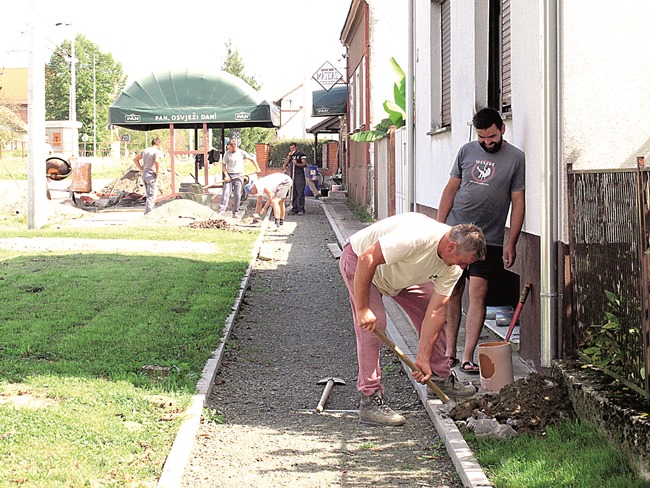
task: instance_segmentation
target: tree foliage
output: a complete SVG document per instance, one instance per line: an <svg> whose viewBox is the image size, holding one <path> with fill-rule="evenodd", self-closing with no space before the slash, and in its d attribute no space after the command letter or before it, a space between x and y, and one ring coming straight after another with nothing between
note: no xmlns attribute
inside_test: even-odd
<svg viewBox="0 0 650 488"><path fill-rule="evenodd" d="M226 48L226 56L221 69L238 77L247 83L256 91L261 90L261 84L252 76L245 74L244 64L237 49L232 45L232 41L228 40L225 44ZM246 151L254 153L256 143L267 143L272 141L275 137L275 130L264 128L243 128L239 130L241 133L241 139L240 146ZM214 146L220 148L220 142Z"/></svg>
<svg viewBox="0 0 650 488"><path fill-rule="evenodd" d="M0 154L5 145L16 139L17 133L27 131L27 126L19 116L18 113L18 107L16 104L5 98L0 96Z"/></svg>
<svg viewBox="0 0 650 488"><path fill-rule="evenodd" d="M109 144L110 140L107 127L108 121L108 108L125 86L126 80L121 63L115 61L111 53L102 53L96 45L79 33L75 41L75 68L76 118L82 125L78 135L87 134L92 144L95 115L96 123L97 141ZM46 120L69 120L70 85L71 81L71 42L67 40L56 48L45 69L46 81Z"/></svg>

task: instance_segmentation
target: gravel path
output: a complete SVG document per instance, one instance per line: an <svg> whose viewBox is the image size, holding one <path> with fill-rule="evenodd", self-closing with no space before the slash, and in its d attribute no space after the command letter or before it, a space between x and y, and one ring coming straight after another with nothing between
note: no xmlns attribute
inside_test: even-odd
<svg viewBox="0 0 650 488"><path fill-rule="evenodd" d="M462 485L440 439L409 380L392 354L386 350L382 358L388 402L407 417L407 425L396 428L371 427L359 424L357 418L359 396L356 390L356 349L347 294L338 270L338 263L326 246L337 241L319 203L309 199L306 216L289 216L282 231L269 231L265 237L264 254L271 259L257 261L220 370L208 401L210 407L224 422L203 421L184 474L182 487L350 487L355 486L392 487L458 487ZM347 385L334 387L323 415L314 413L324 387L316 383L328 376L342 377Z"/></svg>

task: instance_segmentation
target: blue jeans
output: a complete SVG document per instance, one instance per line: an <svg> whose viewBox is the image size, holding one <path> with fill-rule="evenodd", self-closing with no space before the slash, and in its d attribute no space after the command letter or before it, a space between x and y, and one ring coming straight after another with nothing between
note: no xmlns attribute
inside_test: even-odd
<svg viewBox="0 0 650 488"><path fill-rule="evenodd" d="M144 213L146 214L154 209L157 193L157 175L152 172L146 172L142 174L142 178L145 188L145 192L146 200L145 209Z"/></svg>

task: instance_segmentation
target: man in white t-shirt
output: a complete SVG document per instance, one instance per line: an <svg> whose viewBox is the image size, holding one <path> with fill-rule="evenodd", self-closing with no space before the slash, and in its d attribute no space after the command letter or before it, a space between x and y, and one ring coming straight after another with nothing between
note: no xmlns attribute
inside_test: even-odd
<svg viewBox="0 0 650 488"><path fill-rule="evenodd" d="M257 200L255 212L253 215L254 221L259 221L260 213L265 213L271 204L274 214L276 228L278 229L283 225L286 212L285 202L293 183L291 178L287 175L283 173L273 173L251 182L244 188L247 194L257 195ZM267 202L262 206L263 196L267 196Z"/></svg>
<svg viewBox="0 0 650 488"><path fill-rule="evenodd" d="M386 314L381 296L388 296L401 306L413 323L420 338L415 364L420 369L412 374L420 384L432 379L449 397L470 396L476 392L475 386L462 384L450 370L444 331L447 303L456 283L463 271L469 264L484 259L486 246L482 230L475 225L467 224L451 227L419 213L407 213L390 217L375 223L351 236L340 257L340 269L350 295L356 336L359 368L357 387L362 396L359 412L360 422L378 425L402 425L406 419L389 408L383 398L384 389L381 384L380 349L383 341L372 332L376 329L384 332L386 328ZM434 399L435 393L427 388L427 395Z"/></svg>
<svg viewBox="0 0 650 488"><path fill-rule="evenodd" d="M260 169L256 160L255 156L239 148L236 139L232 137L227 144L227 150L224 155L222 163L223 181L223 188L220 208L218 213L223 214L227 207L231 194L233 195L232 216L236 219L239 209L245 169L244 160L248 158L254 165L258 174Z"/></svg>

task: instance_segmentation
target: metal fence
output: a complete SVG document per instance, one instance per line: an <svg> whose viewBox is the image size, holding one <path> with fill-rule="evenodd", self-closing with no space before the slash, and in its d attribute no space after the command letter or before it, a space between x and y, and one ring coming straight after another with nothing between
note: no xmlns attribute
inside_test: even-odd
<svg viewBox="0 0 650 488"><path fill-rule="evenodd" d="M614 293L620 300L620 305L615 312L622 326L617 332L617 342L621 345L622 377L650 394L650 385L647 376L650 346L649 298L647 252L650 248L647 222L650 198L649 171L641 166L637 169L604 171L577 171L569 169L568 178L570 238L570 287L572 298L571 320L565 333L573 334L571 343L578 345L582 342L590 326L605 323L605 314L609 309L605 290Z"/></svg>

